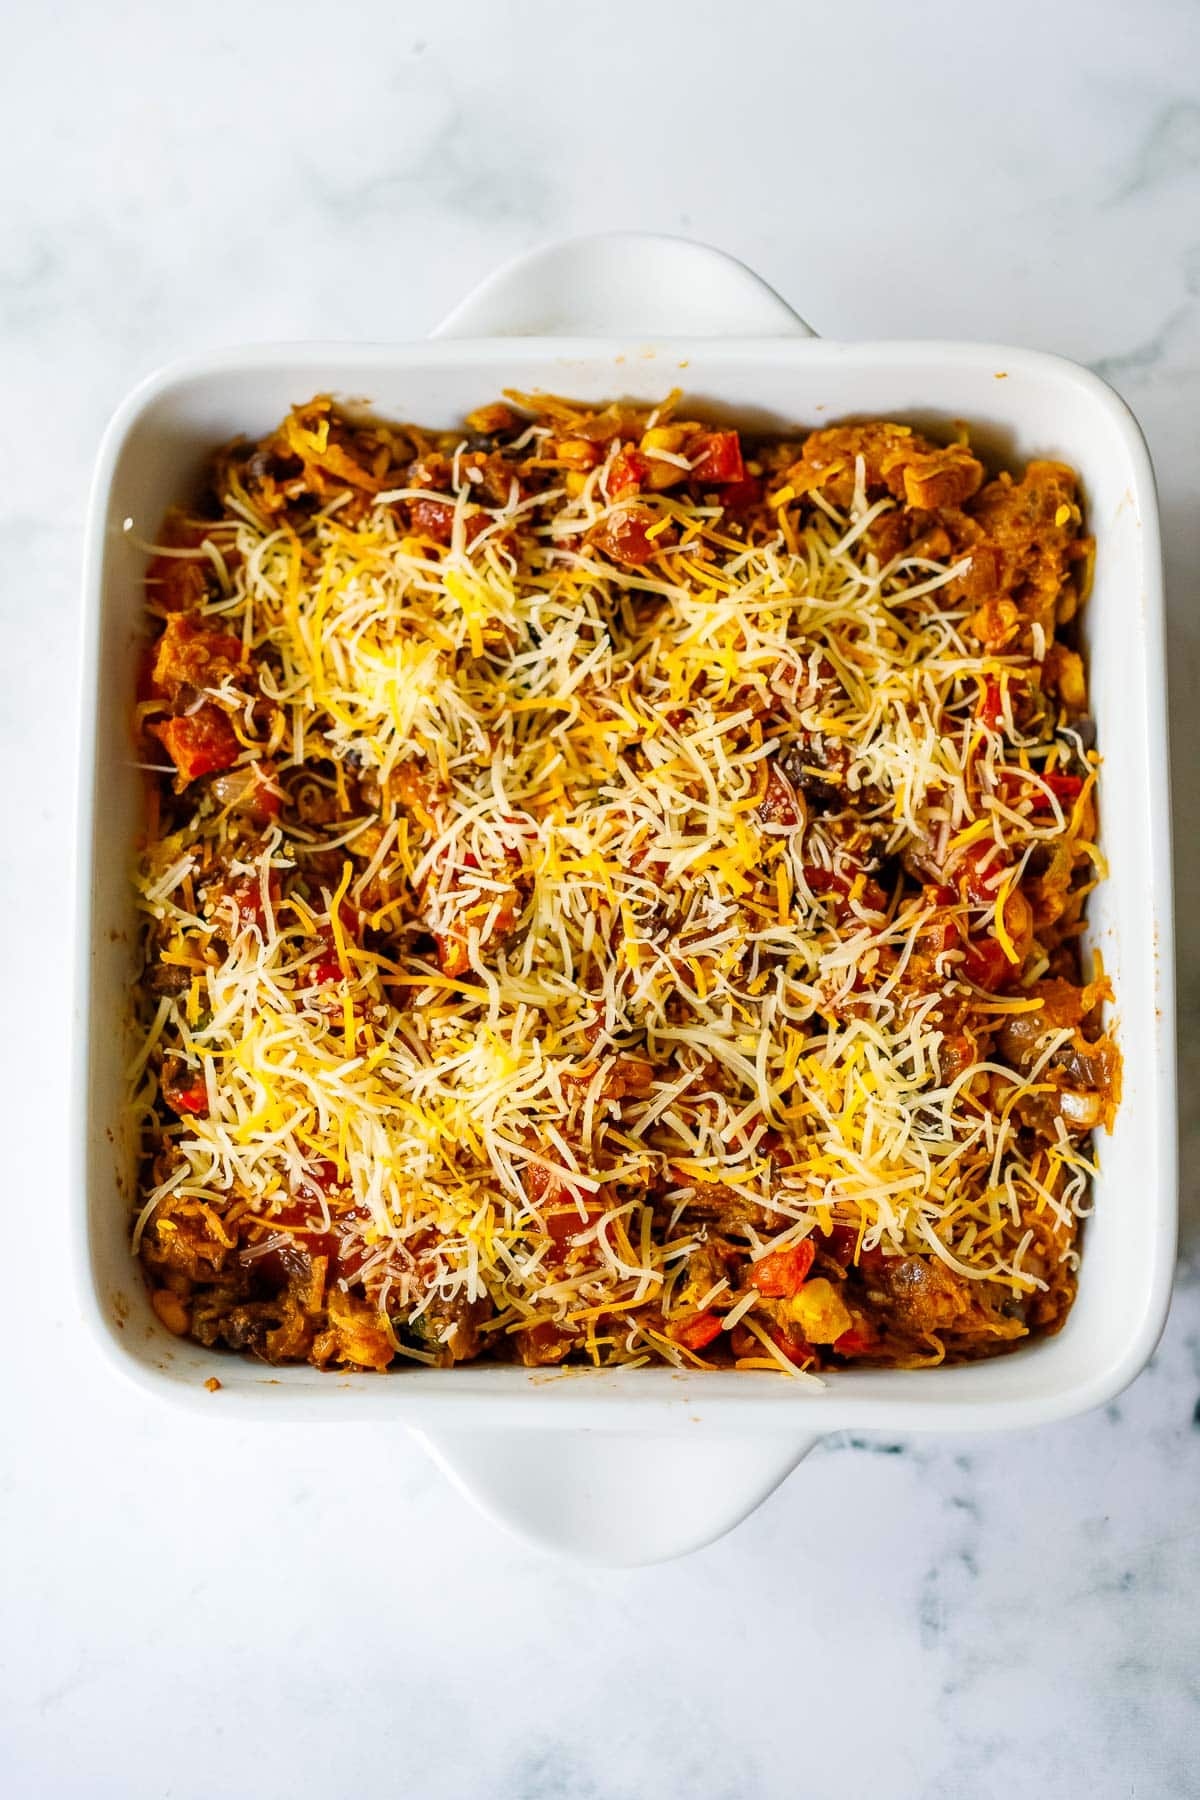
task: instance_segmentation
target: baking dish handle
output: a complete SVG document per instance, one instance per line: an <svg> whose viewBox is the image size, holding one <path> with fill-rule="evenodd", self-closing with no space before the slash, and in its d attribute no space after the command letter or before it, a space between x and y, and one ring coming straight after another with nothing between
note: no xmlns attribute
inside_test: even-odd
<svg viewBox="0 0 1200 1800"><path fill-rule="evenodd" d="M560 241L521 256L490 275L441 322L432 336L452 338L555 336L633 338L814 336L812 330L768 284L735 258L706 245L684 238L636 232L613 232Z"/></svg>
<svg viewBox="0 0 1200 1800"><path fill-rule="evenodd" d="M734 1527L767 1497L814 1446L819 1437L712 1433L697 1423L693 1435L640 1434L581 1429L560 1433L551 1431L415 1432L429 1453L466 1499L497 1523L540 1548L600 1566L639 1566L667 1560L703 1547Z"/></svg>
<svg viewBox="0 0 1200 1800"><path fill-rule="evenodd" d="M698 1424L693 1433L625 1433L586 1429L418 1433L430 1454L464 1496L493 1520L543 1548L599 1565L630 1566L662 1561L701 1547L731 1529L768 1496L815 1444L816 1436L714 1434ZM444 338L533 337L677 338L813 336L810 327L761 279L737 260L705 245L677 237L635 233L606 233L554 243L519 258L491 275L443 320L433 335Z"/></svg>

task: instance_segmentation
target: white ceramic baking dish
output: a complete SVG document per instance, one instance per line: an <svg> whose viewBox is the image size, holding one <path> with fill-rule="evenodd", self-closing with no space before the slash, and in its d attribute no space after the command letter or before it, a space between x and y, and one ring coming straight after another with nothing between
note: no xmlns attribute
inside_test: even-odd
<svg viewBox="0 0 1200 1800"><path fill-rule="evenodd" d="M846 1428L944 1432L1043 1424L1107 1401L1148 1359L1165 1319L1174 1253L1176 1203L1172 945L1162 583L1155 495L1148 455L1134 419L1107 385L1068 361L1009 347L937 342L846 344L818 341L781 300L738 263L693 243L624 235L554 246L495 275L426 342L394 346L269 346L202 357L150 378L121 406L102 444L92 499L86 558L79 833L79 959L75 1025L77 1227L92 1345L150 1393L199 1405L213 1422L250 1409L259 1419L366 1420L415 1428L443 1467L481 1507L530 1537L593 1560L632 1564L673 1555L716 1537L765 1497L823 1433ZM190 489L212 447L236 433L261 434L294 403L322 390L392 415L446 427L505 388L550 390L586 400L659 397L679 385L691 411L775 430L870 414L937 426L965 418L986 453L1010 461L1050 454L1080 470L1097 548L1095 589L1086 613L1094 709L1103 753L1103 839L1112 875L1093 899L1090 928L1114 980L1126 1089L1115 1132L1103 1144L1077 1302L1062 1333L987 1364L916 1372L844 1371L815 1388L764 1373L552 1372L490 1367L331 1376L306 1368L271 1369L168 1337L153 1315L127 1244L131 1170L119 1123L135 932L128 877L142 802L127 727L141 624L143 558L122 528L127 518L151 537L169 501Z"/></svg>

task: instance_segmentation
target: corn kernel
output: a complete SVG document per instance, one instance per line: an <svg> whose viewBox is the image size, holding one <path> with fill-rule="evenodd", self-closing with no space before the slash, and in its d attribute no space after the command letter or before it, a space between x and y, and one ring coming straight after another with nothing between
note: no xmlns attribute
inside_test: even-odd
<svg viewBox="0 0 1200 1800"><path fill-rule="evenodd" d="M661 426L652 428L644 433L639 446L642 452L651 454L657 450L663 450L673 453L680 453L686 434L683 428L678 426Z"/></svg>
<svg viewBox="0 0 1200 1800"><path fill-rule="evenodd" d="M556 449L556 459L571 469L586 471L594 467L598 459L596 446L583 439L568 439L558 442Z"/></svg>
<svg viewBox="0 0 1200 1800"><path fill-rule="evenodd" d="M786 1314L799 1325L806 1340L813 1344L832 1343L853 1325L851 1316L834 1284L822 1277L807 1281L797 1294L783 1304Z"/></svg>

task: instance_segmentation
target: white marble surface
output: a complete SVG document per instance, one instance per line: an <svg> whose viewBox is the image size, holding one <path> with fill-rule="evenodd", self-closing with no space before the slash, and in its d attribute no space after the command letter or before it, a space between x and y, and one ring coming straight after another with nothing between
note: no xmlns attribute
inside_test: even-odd
<svg viewBox="0 0 1200 1800"><path fill-rule="evenodd" d="M1196 1150L1197 966L1190 929L1200 881L1197 567L1200 563L1200 14L1189 0L970 8L956 0L834 7L608 4L88 5L6 8L0 96L5 197L0 225L0 456L6 817L0 875L7 928L0 1091L8 1119L5 1257L67 1229L62 1116L73 750L72 706L81 518L91 459L105 419L133 379L174 354L247 338L416 336L499 259L553 235L622 226L691 232L745 256L830 335L982 336L1051 348L1093 364L1125 393L1148 432L1162 488L1171 582L1187 1167ZM425 1800L640 1800L644 1796L1009 1796L1157 1800L1200 1793L1200 1434L1192 1420L1200 1384L1200 1196L1188 1168L1181 1286L1155 1363L1116 1407L1061 1428L995 1440L829 1443L735 1536L683 1563L638 1573L582 1573L515 1546L466 1508L403 1433L252 1428L154 1409L85 1360L73 1294L49 1256L5 1280L0 1788L14 1799L421 1794Z"/></svg>

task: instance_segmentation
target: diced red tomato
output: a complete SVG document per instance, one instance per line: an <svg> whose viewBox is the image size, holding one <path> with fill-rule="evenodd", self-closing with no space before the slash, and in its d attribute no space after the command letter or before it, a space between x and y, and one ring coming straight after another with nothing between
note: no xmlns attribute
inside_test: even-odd
<svg viewBox="0 0 1200 1800"><path fill-rule="evenodd" d="M985 678L983 695L978 708L978 718L989 730L996 731L1000 730L1003 724L1004 716L1001 685L996 677L990 675Z"/></svg>
<svg viewBox="0 0 1200 1800"><path fill-rule="evenodd" d="M222 774L212 786L213 799L218 806L261 823L278 816L282 803L281 795L274 783L274 770L268 762L254 761Z"/></svg>
<svg viewBox="0 0 1200 1800"><path fill-rule="evenodd" d="M162 743L175 764L184 786L203 775L231 767L241 753L241 747L227 716L215 705L206 703L194 713L169 719L151 727Z"/></svg>
<svg viewBox="0 0 1200 1800"><path fill-rule="evenodd" d="M321 1158L309 1164L299 1184L299 1191L312 1195L315 1199L318 1192L327 1193L337 1180L337 1165L328 1159Z"/></svg>
<svg viewBox="0 0 1200 1800"><path fill-rule="evenodd" d="M806 881L812 892L819 894L833 893L847 897L853 888L854 874L806 865L804 871ZM868 882L867 887L875 887L877 893L881 893L876 884Z"/></svg>
<svg viewBox="0 0 1200 1800"><path fill-rule="evenodd" d="M145 580L147 602L151 609L171 613L193 610L206 600L212 566L208 556L185 557L160 554L152 558L147 566ZM192 519L178 509L173 509L164 523L160 540L165 549L197 551L213 527L206 522Z"/></svg>
<svg viewBox="0 0 1200 1800"><path fill-rule="evenodd" d="M1083 782L1080 777L1061 773L1041 773L1039 784L1019 770L1006 770L1001 772L999 779L1000 793L1005 800L1010 801L1031 797L1034 811L1049 811L1049 800L1045 791L1047 788L1065 808L1069 808L1082 792Z"/></svg>
<svg viewBox="0 0 1200 1800"><path fill-rule="evenodd" d="M922 928L921 941L930 954L937 955L958 947L962 939L960 920L948 911L939 911L929 923ZM949 909L958 904L958 895L952 886L941 883L926 883L923 891L925 900L938 909Z"/></svg>
<svg viewBox="0 0 1200 1800"><path fill-rule="evenodd" d="M331 927L324 925L319 933L323 947L310 967L310 979L318 983L340 981L344 974ZM343 900L338 910L345 934L354 937L361 931L362 916L356 907Z"/></svg>
<svg viewBox="0 0 1200 1800"><path fill-rule="evenodd" d="M219 908L220 903L232 901L235 914L234 925L236 930L247 924L255 924L261 929L265 922L261 883L258 875L241 875L231 882L206 894L206 909L210 915ZM279 876L273 870L268 877L268 892L273 906L278 902L280 890Z"/></svg>
<svg viewBox="0 0 1200 1800"><path fill-rule="evenodd" d="M848 901L856 877L846 873L806 865L803 870L806 881L811 891L817 895L834 894ZM864 907L879 912L886 911L887 898L879 884L867 876L858 899Z"/></svg>
<svg viewBox="0 0 1200 1800"><path fill-rule="evenodd" d="M699 1352L709 1345L721 1333L722 1321L719 1315L709 1311L698 1314L687 1320L672 1322L669 1328L669 1335L686 1348Z"/></svg>
<svg viewBox="0 0 1200 1800"><path fill-rule="evenodd" d="M800 1337L793 1337L785 1330L779 1327L773 1327L770 1333L773 1341L789 1360L800 1368L819 1361L818 1353L813 1347Z"/></svg>
<svg viewBox="0 0 1200 1800"><path fill-rule="evenodd" d="M829 1232L818 1232L822 1252L836 1261L843 1267L847 1267L854 1259L854 1254L858 1244L859 1230L853 1226L835 1223Z"/></svg>
<svg viewBox="0 0 1200 1800"><path fill-rule="evenodd" d="M443 546L451 543L454 515L454 505L446 502L418 498L410 503L410 516L413 529L416 533L424 535Z"/></svg>
<svg viewBox="0 0 1200 1800"><path fill-rule="evenodd" d="M846 877L833 871L818 867L805 866L803 870L806 882L814 894L838 893L844 895L849 893L851 884Z"/></svg>
<svg viewBox="0 0 1200 1800"><path fill-rule="evenodd" d="M587 1222L607 1210L600 1198L586 1197L583 1189L539 1163L530 1163L525 1170L523 1182L529 1201L542 1211L548 1234L558 1245L587 1227Z"/></svg>
<svg viewBox="0 0 1200 1800"><path fill-rule="evenodd" d="M571 1240L586 1230L607 1209L602 1198L590 1195L585 1198L583 1190L541 1165L531 1163L525 1171L524 1185L530 1201L540 1209L547 1235L553 1247L553 1257L561 1262L573 1247Z"/></svg>
<svg viewBox="0 0 1200 1800"><path fill-rule="evenodd" d="M434 933L438 967L443 974L453 979L465 972L470 964L467 932L452 924L447 933Z"/></svg>
<svg viewBox="0 0 1200 1800"><path fill-rule="evenodd" d="M738 431L717 431L700 438L693 448L691 479L702 484L717 485L742 481L746 477Z"/></svg>
<svg viewBox="0 0 1200 1800"><path fill-rule="evenodd" d="M574 1204L547 1208L543 1214L546 1233L556 1248L561 1250L570 1248L571 1240L580 1233L585 1231L605 1209L589 1206L585 1202L583 1216ZM564 1185L559 1191L567 1192Z"/></svg>
<svg viewBox="0 0 1200 1800"><path fill-rule="evenodd" d="M865 1328L851 1328L834 1341L832 1348L837 1353L846 1356L862 1355L870 1352L875 1346L878 1340L875 1334Z"/></svg>
<svg viewBox="0 0 1200 1800"><path fill-rule="evenodd" d="M539 1206L546 1200L556 1197L562 1190L563 1184L557 1175L540 1163L531 1163L525 1169L523 1180L526 1193L533 1204Z"/></svg>
<svg viewBox="0 0 1200 1800"><path fill-rule="evenodd" d="M944 913L938 915L922 928L920 936L923 947L932 955L943 954L958 947L961 941L961 933L958 920L952 914Z"/></svg>
<svg viewBox="0 0 1200 1800"><path fill-rule="evenodd" d="M1042 780L1058 800L1065 804L1072 804L1082 792L1083 784L1082 778L1068 774L1049 773L1042 776Z"/></svg>
<svg viewBox="0 0 1200 1800"><path fill-rule="evenodd" d="M455 512L455 506L449 502L420 499L410 502L410 518L413 531L429 538L440 545L447 546L452 542ZM484 509L468 513L464 519L464 542L469 549L475 540L493 521L493 515Z"/></svg>
<svg viewBox="0 0 1200 1800"><path fill-rule="evenodd" d="M331 929L327 925L320 933L323 946L315 961L310 965L310 979L317 983L340 981L343 977L343 967ZM355 908L343 903L338 911L346 933L352 935L359 931L361 924L361 916Z"/></svg>
<svg viewBox="0 0 1200 1800"><path fill-rule="evenodd" d="M748 476L741 480L722 484L720 502L727 512L743 512L749 510L761 502L763 494L763 482L758 478Z"/></svg>
<svg viewBox="0 0 1200 1800"><path fill-rule="evenodd" d="M773 763L769 766L765 793L758 810L760 819L766 824L792 829L800 822L796 796L790 784Z"/></svg>
<svg viewBox="0 0 1200 1800"><path fill-rule="evenodd" d="M282 796L273 784L274 772L269 765L259 762L251 764L253 785L252 793L247 803L247 808L258 820L268 820L278 816L282 803Z"/></svg>
<svg viewBox="0 0 1200 1800"><path fill-rule="evenodd" d="M765 1297L788 1297L798 1293L809 1273L815 1258L815 1247L810 1238L784 1250L771 1253L755 1262L749 1272L750 1281Z"/></svg>
<svg viewBox="0 0 1200 1800"><path fill-rule="evenodd" d="M207 559L194 560L177 557L157 556L147 565L146 578L147 597L150 604L167 612L183 612L199 607L207 597Z"/></svg>
<svg viewBox="0 0 1200 1800"><path fill-rule="evenodd" d="M342 978L342 966L334 946L330 944L310 967L311 978L315 983L320 984L338 981Z"/></svg>
<svg viewBox="0 0 1200 1800"><path fill-rule="evenodd" d="M977 904L988 904L994 902L1008 866L1003 852L992 838L966 845L959 854L956 871L960 886L970 900Z"/></svg>
<svg viewBox="0 0 1200 1800"><path fill-rule="evenodd" d="M610 468L607 478L607 491L611 500L615 501L639 492L648 471L647 459L631 445L625 445L616 456Z"/></svg>
<svg viewBox="0 0 1200 1800"><path fill-rule="evenodd" d="M365 1216L353 1208L338 1214L332 1230L326 1230L321 1218L313 1214L312 1203L318 1189L331 1184L336 1171L332 1162L319 1165L332 1171L329 1183L306 1176L299 1185L298 1193L307 1193L312 1198L278 1202L256 1222L267 1233L277 1226L287 1233L285 1241L254 1257L253 1268L255 1280L281 1289L291 1278L308 1273L314 1258L325 1257L329 1263L328 1278L353 1282L372 1250L359 1239L348 1245L347 1240L352 1227Z"/></svg>
<svg viewBox="0 0 1200 1800"><path fill-rule="evenodd" d="M516 1343L523 1363L529 1367L548 1366L560 1363L569 1351L575 1339L573 1331L565 1330L553 1321L543 1320L516 1333Z"/></svg>
<svg viewBox="0 0 1200 1800"><path fill-rule="evenodd" d="M207 1088L203 1078L189 1070L184 1078L173 1081L163 1080L163 1097L178 1115L206 1116L209 1110Z"/></svg>
<svg viewBox="0 0 1200 1800"><path fill-rule="evenodd" d="M663 544L665 532L655 539L648 534L658 521L655 514L645 507L628 503L610 514L590 534L592 542L605 554L616 561L635 567L648 562Z"/></svg>
<svg viewBox="0 0 1200 1800"><path fill-rule="evenodd" d="M235 881L227 892L233 901L239 929L243 924L254 923L261 928L265 921L260 882L256 876L242 876Z"/></svg>
<svg viewBox="0 0 1200 1800"><path fill-rule="evenodd" d="M990 934L970 941L965 945L962 967L967 978L977 986L988 991L994 991L999 988L1012 969L1005 952L997 940Z"/></svg>
<svg viewBox="0 0 1200 1800"><path fill-rule="evenodd" d="M152 690L174 702L185 685L197 688L214 687L243 666L243 649L241 639L231 634L194 623L191 616L176 611L168 617L154 648L151 680Z"/></svg>

